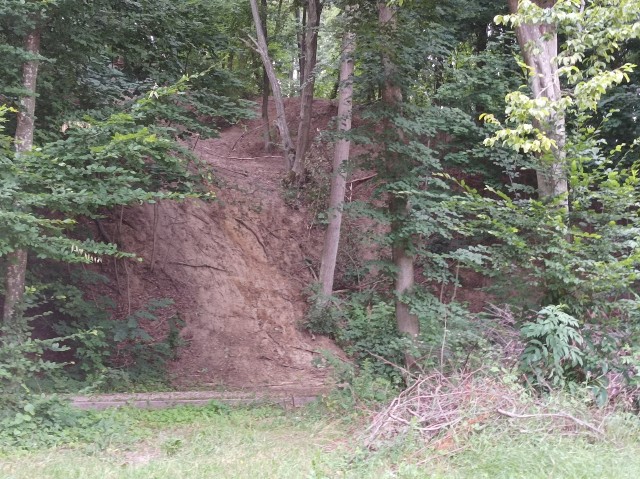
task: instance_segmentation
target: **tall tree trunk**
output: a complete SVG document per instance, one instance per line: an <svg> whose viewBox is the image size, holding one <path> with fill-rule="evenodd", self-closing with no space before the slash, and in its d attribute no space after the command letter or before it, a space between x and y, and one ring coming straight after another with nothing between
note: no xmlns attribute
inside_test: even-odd
<svg viewBox="0 0 640 479"><path fill-rule="evenodd" d="M282 23L282 12L283 0L279 0L278 3L276 16L274 32L276 36L280 34Z"/></svg>
<svg viewBox="0 0 640 479"><path fill-rule="evenodd" d="M391 235L393 236L392 257L396 272L395 290L396 298L396 319L398 330L415 341L419 334L419 318L411 313L409 307L402 300L402 296L410 293L414 285L414 262L411 237L402 231L408 219L410 211L410 205L406 196L389 192L388 210L392 218L391 227ZM382 93L382 100L391 110L398 111L403 101L401 88L396 82L396 67L388 53L383 51L382 56L384 72L384 83ZM384 32L396 30L396 22L393 9L384 2L378 3L380 28ZM388 164L387 168L391 182L400 180L407 169L396 153L386 151ZM405 360L408 368L415 364L415 360L410 353L406 353ZM402 142L403 134L398 128L397 132L398 140ZM386 128L393 128L390 124Z"/></svg>
<svg viewBox="0 0 640 479"><path fill-rule="evenodd" d="M15 141L16 157L31 150L33 145L36 97L36 87L39 62L33 59L24 61L22 75L22 86L26 91L20 99L20 110L17 116L17 122L15 134ZM5 296L3 312L3 320L6 324L13 318L18 304L24 299L25 279L28 253L26 249L17 249L7 255L8 265L5 282ZM40 32L35 26L32 31L27 34L24 47L27 52L34 56L38 55L40 50Z"/></svg>
<svg viewBox="0 0 640 479"><path fill-rule="evenodd" d="M265 35L261 23L257 0L250 0L251 8L257 35L256 44L257 49L262 59L263 65L267 72L276 108L277 114L276 124L279 131L285 156L285 167L287 171L291 171L295 158L295 149L290 134L286 119L283 99L280 86L268 53L267 45Z"/></svg>
<svg viewBox="0 0 640 479"><path fill-rule="evenodd" d="M558 52L558 37L555 25L551 24L535 24L525 23L516 27L516 36L526 64L531 69L530 84L534 98L547 98L554 102L561 99L560 83L557 66L555 62ZM555 142L550 161L543 161L537 172L538 191L541 198L552 198L566 194L568 190L565 145L566 140L565 119L562 113L558 112L549 116L548 121L535 125ZM532 0L539 8L552 8L557 0ZM519 0L508 0L510 12L514 14L518 11ZM562 206L567 209L569 204L565 201Z"/></svg>
<svg viewBox="0 0 640 479"><path fill-rule="evenodd" d="M264 148L265 152L269 153L271 148L270 121L269 123L269 99L270 87L268 75L266 69L263 65L262 97L262 108L263 134ZM267 0L261 0L261 23L267 45L269 40L267 26L267 17L268 11Z"/></svg>
<svg viewBox="0 0 640 479"><path fill-rule="evenodd" d="M307 25L307 7L304 3L301 10L301 16L299 16L301 22L300 29L298 33L298 53L299 75L299 80L300 88L304 88L303 87L306 77L306 65L305 61L306 43L307 39L306 35Z"/></svg>
<svg viewBox="0 0 640 479"><path fill-rule="evenodd" d="M315 78L315 70L317 56L318 36L322 6L320 0L308 0L306 30L303 34L305 39L304 43L305 47L304 62L304 80L302 84L302 89L300 105L300 117L296 148L296 153L293 168L293 173L298 184L302 183L304 179L304 159L309 147L310 140L311 120L311 116L314 96Z"/></svg>
<svg viewBox="0 0 640 479"><path fill-rule="evenodd" d="M263 125L263 135L264 149L266 153L270 153L271 149L271 137L270 128L269 109L270 83L266 69L263 69L262 102L261 113Z"/></svg>
<svg viewBox="0 0 640 479"><path fill-rule="evenodd" d="M346 174L344 170L344 163L349 160L350 140L340 137L335 146L329 205L329 213L330 217L324 240L319 278L321 285L321 292L323 300L332 294L341 228L342 214L346 189ZM338 131L343 134L350 131L352 119L353 73L354 65L352 56L355 46L355 34L346 31L343 38L342 49L342 58L340 72L340 95L338 109Z"/></svg>

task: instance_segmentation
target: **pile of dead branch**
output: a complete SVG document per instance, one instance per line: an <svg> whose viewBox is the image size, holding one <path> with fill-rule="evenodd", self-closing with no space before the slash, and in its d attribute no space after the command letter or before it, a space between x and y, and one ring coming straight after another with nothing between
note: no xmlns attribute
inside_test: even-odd
<svg viewBox="0 0 640 479"><path fill-rule="evenodd" d="M385 442L409 433L418 433L425 442L434 444L448 442L499 421L508 421L508 424L524 422L529 424L518 424L519 429L525 428L563 433L585 433L599 437L603 436L602 425L598 426L567 412L546 407L529 396L517 385L504 382L477 371L478 372L448 376L436 373L421 377L392 401L387 408L376 414L366 433L365 441L368 447L375 448Z"/></svg>

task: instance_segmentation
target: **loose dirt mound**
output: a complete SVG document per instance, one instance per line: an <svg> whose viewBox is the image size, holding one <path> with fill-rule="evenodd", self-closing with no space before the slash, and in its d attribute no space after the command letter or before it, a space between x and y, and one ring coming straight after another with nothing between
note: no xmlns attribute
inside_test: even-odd
<svg viewBox="0 0 640 479"><path fill-rule="evenodd" d="M187 341L177 360L170 365L176 387L272 388L293 391L316 392L326 387L328 371L314 367L313 360L321 349L338 350L327 338L312 336L300 330L298 324L305 312L303 289L313 279L309 259L318 256L321 238L308 227L309 222L304 210L294 210L285 204L281 182L284 175L283 160L276 152L267 157L263 151L261 121L256 119L223 131L219 139L198 141L195 152L212 165L214 173L221 181L217 202L190 201L181 204L168 201L124 210L120 235L125 249L134 252L146 261L135 265L129 262L128 271L119 274L124 307L135 309L151 298L170 297L176 302L174 309L186 323L180 335ZM329 102L316 102L314 123L324 128L335 110ZM287 105L291 128L295 131L298 102L296 98ZM108 227L115 230L115 220Z"/></svg>

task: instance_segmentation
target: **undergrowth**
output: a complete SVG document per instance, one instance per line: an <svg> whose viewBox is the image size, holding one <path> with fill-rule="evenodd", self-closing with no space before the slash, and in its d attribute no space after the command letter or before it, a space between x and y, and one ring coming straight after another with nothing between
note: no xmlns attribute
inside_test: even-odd
<svg viewBox="0 0 640 479"><path fill-rule="evenodd" d="M0 417L0 456L4 454L12 455L22 451L45 449L55 447L73 447L89 453L104 451L114 447L119 448L127 447L153 437L159 430L209 423L232 413L241 414L242 409L232 410L229 406L213 401L204 406L197 407L188 405L159 410L149 409L124 408L101 411L84 411L73 408L67 400L58 396L41 395L29 397L29 402L17 404L13 410L5 409ZM266 413L255 407L251 412L257 417ZM277 413L269 408L269 414L276 417Z"/></svg>
<svg viewBox="0 0 640 479"><path fill-rule="evenodd" d="M170 319L169 333L164 340L156 341L141 327L140 320L156 320L155 311L170 303L160 301L150 304L146 308L136 311L123 321L114 320L99 308L84 300L80 291L66 286L65 291L75 293L72 297L57 295L58 300L65 300L68 323L54 323L59 336L40 339L34 332L35 324L42 324L44 319L49 320L50 313L27 317L20 313L10 322L0 326L0 445L28 449L89 440L100 443L99 436L105 436L105 418L96 417L71 408L68 402L54 393L59 392L69 393L75 391L92 392L108 389L137 389L149 387L166 387L165 363L175 352L179 322L174 318Z"/></svg>
<svg viewBox="0 0 640 479"><path fill-rule="evenodd" d="M311 331L331 336L360 368L366 369L366 376L383 378L397 386L404 383L403 365L406 351L417 359L416 370L470 368L477 367L491 360L493 346L486 334L485 318L470 314L465 305L454 301L446 305L436 296L424 290L406 299L412 311L419 318L421 329L417 341L411 341L398 332L395 320L395 302L393 298L370 290L352 294L345 299L333 297L321 302L316 295L309 300L312 305L302 325Z"/></svg>
<svg viewBox="0 0 640 479"><path fill-rule="evenodd" d="M174 302L168 298L154 298L137 310L132 310L123 318L116 317L115 304L109 297L99 294L87 294L87 288L101 287L109 282L106 277L89 271L75 270L63 281L47 280L37 285L37 300L54 313L47 327L59 336L69 337L66 343L68 350L64 375L51 376L48 387L53 390L71 391L89 388L94 391L127 391L157 389L166 389L168 382L166 374L166 362L175 358L181 343L179 331L185 325L179 315L169 315L166 311ZM148 332L150 326L162 322L166 323L160 330L165 332L153 338ZM78 331L84 334L74 336Z"/></svg>

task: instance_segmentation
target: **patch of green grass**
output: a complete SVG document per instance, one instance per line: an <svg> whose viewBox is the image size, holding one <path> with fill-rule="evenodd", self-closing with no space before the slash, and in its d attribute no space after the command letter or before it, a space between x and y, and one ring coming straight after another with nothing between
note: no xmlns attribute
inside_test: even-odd
<svg viewBox="0 0 640 479"><path fill-rule="evenodd" d="M146 478L257 478L266 477L298 478L302 471L309 471L315 457L324 453L322 448L340 436L330 421L309 421L300 415L286 414L278 408L232 409L213 405L205 408L182 407L158 411L123 410L110 413L110 417L126 427L138 440L131 442L122 436L113 436L98 447L79 444L75 446L29 452L19 451L5 451L0 460L0 478L6 479L61 478Z"/></svg>
<svg viewBox="0 0 640 479"><path fill-rule="evenodd" d="M105 438L99 443L90 438L99 437L94 431L88 438L93 443L30 451L5 451L0 457L0 479L122 479L299 478L303 479L466 478L603 478L619 479L640 477L640 421L635 416L615 416L607 423L607 440L595 440L588 436L549 434L537 426L529 432L523 432L531 424L521 423L488 425L481 431L470 434L453 447L443 451L424 446L416 437L399 437L376 452L363 447L359 426L313 412L291 411L268 407L235 409L213 403L205 408L181 407L164 410L121 410L95 414L105 422Z"/></svg>
<svg viewBox="0 0 640 479"><path fill-rule="evenodd" d="M448 478L501 479L533 478L592 479L600 478L621 479L635 479L640 476L640 448L636 439L635 443L594 442L586 437L575 437L544 434L530 434L522 433L509 436L502 434L494 435L489 430L469 438L469 442L463 451L439 462L441 470L435 477Z"/></svg>

